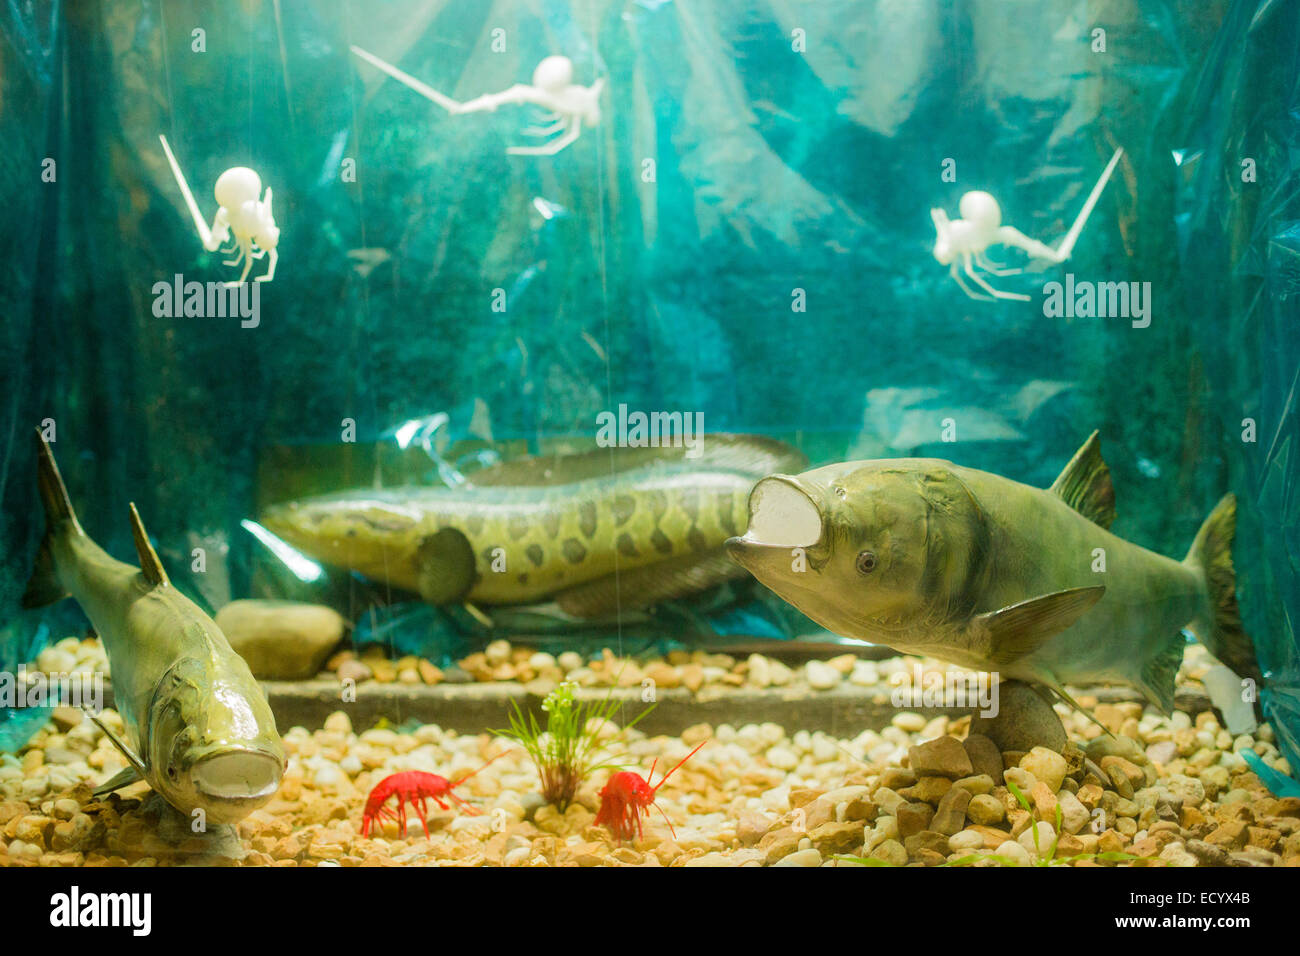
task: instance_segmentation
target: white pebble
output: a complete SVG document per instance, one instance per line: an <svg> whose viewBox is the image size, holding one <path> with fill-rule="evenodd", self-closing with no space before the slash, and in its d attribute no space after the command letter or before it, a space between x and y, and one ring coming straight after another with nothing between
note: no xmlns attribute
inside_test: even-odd
<svg viewBox="0 0 1300 956"><path fill-rule="evenodd" d="M1053 825L1045 821L1039 821L1031 827L1025 830L1018 839L1021 846L1032 856L1037 857L1047 855L1056 837Z"/></svg>
<svg viewBox="0 0 1300 956"><path fill-rule="evenodd" d="M855 686L874 686L880 682L880 674L873 661L857 660L848 681Z"/></svg>
<svg viewBox="0 0 1300 956"><path fill-rule="evenodd" d="M506 853L503 859L504 866L516 866L528 859L529 854L531 851L530 846L519 846Z"/></svg>
<svg viewBox="0 0 1300 956"><path fill-rule="evenodd" d="M758 654L751 654L748 660L748 682L757 688L767 688L772 682L770 665L768 659Z"/></svg>
<svg viewBox="0 0 1300 956"><path fill-rule="evenodd" d="M338 766L330 763L324 763L314 772L313 781L317 788L336 787L345 779L342 772Z"/></svg>
<svg viewBox="0 0 1300 956"><path fill-rule="evenodd" d="M889 735L887 730L891 729L908 733L918 733L925 728L927 721L921 714L909 712L895 714L891 721L892 728L888 728L882 735L896 743L900 742Z"/></svg>
<svg viewBox="0 0 1300 956"><path fill-rule="evenodd" d="M994 851L995 855L1002 857L1017 865L1032 865L1032 858L1029 852L1019 843L1013 840L1007 840L998 846Z"/></svg>
<svg viewBox="0 0 1300 956"><path fill-rule="evenodd" d="M776 746L769 749L766 754L766 759L770 765L780 770L791 771L799 765L799 757L794 751L787 747L781 746Z"/></svg>
<svg viewBox="0 0 1300 956"><path fill-rule="evenodd" d="M984 845L984 836L976 830L963 830L949 837L949 846L952 851L968 851L980 848Z"/></svg>
<svg viewBox="0 0 1300 956"><path fill-rule="evenodd" d="M827 690L836 687L840 682L841 676L838 670L826 663L814 660L808 662L805 666L805 678L812 688L820 690Z"/></svg>
<svg viewBox="0 0 1300 956"><path fill-rule="evenodd" d="M773 866L780 867L815 867L820 865L822 861L820 853L814 848L799 850L784 857Z"/></svg>

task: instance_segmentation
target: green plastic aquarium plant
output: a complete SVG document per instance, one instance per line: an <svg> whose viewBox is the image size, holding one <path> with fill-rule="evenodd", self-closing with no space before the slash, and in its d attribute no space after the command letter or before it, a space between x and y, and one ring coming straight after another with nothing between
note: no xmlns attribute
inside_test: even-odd
<svg viewBox="0 0 1300 956"><path fill-rule="evenodd" d="M621 763L612 756L599 759L600 752L616 745L626 733L655 708L653 703L608 740L601 741L601 732L619 706L621 701L613 699L613 686L603 700L586 702L575 699L576 683L565 681L547 695L541 706L546 715L545 728L541 726L532 712L526 710L515 701L511 701L510 728L491 732L512 740L525 749L538 770L544 799L563 813L574 798L583 780L600 769L621 767Z"/></svg>

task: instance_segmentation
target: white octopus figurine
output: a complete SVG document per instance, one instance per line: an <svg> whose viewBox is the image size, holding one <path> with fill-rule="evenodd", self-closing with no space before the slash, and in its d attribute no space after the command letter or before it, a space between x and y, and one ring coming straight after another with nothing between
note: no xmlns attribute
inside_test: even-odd
<svg viewBox="0 0 1300 956"><path fill-rule="evenodd" d="M454 114L496 110L499 106L532 104L550 111L546 126L525 128L525 134L540 137L555 136L549 142L535 146L510 146L506 152L515 155L554 155L577 140L584 126L595 127L600 121L599 99L603 91L604 78L597 79L590 87L573 84L574 67L566 56L554 55L544 58L535 69L531 85L517 84L502 92L483 95L465 102L453 100L383 60L356 46L351 46L353 53L426 98Z"/></svg>
<svg viewBox="0 0 1300 956"><path fill-rule="evenodd" d="M1003 299L1029 301L1031 296L997 290L975 271L976 266L994 276L1014 275L1024 270L998 267L987 258L986 251L990 245L999 244L1020 248L1032 258L1057 263L1067 260L1081 232L1123 152L1117 149L1092 191L1071 228L1056 249L1028 237L1013 227L1001 225L1001 207L990 193L970 190L959 201L960 220L949 220L943 209L931 208L931 214L937 233L933 255L941 265L950 265L950 274L966 295L974 299ZM975 292L962 279L962 271L988 295Z"/></svg>
<svg viewBox="0 0 1300 956"><path fill-rule="evenodd" d="M234 266L243 261L244 267L239 279L224 283L232 288L246 282L254 260L269 256L267 272L254 280L267 283L273 280L278 259L276 248L280 233L272 214L272 190L268 186L263 197L261 178L249 167L233 167L222 173L216 181L214 192L219 208L210 227L206 224L188 184L164 136L160 135L162 146L205 249L209 251L238 252L233 260L223 260L223 265ZM233 242L229 248L221 248L228 238Z"/></svg>

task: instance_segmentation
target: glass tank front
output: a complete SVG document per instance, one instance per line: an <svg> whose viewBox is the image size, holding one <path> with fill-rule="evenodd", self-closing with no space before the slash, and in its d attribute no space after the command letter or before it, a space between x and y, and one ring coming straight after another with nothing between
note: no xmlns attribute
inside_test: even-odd
<svg viewBox="0 0 1300 956"><path fill-rule="evenodd" d="M0 11L0 117L6 214L0 404L0 865L25 866L1057 866L1280 867L1300 864L1296 448L1300 15L1288 3L590 0L554 2L53 1Z"/></svg>

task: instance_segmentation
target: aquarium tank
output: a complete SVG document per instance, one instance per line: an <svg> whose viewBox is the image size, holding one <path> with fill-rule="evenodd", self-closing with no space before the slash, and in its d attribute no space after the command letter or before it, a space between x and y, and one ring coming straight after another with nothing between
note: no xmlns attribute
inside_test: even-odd
<svg viewBox="0 0 1300 956"><path fill-rule="evenodd" d="M1300 865L1300 484L1300 179L1300 6L1275 0L1042 2L923 0L579 0L555 2L245 0L45 0L0 10L0 183L5 199L0 371L0 864L15 867L226 865L1276 867Z"/></svg>

